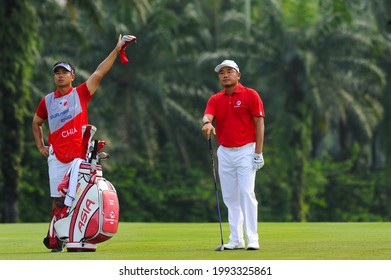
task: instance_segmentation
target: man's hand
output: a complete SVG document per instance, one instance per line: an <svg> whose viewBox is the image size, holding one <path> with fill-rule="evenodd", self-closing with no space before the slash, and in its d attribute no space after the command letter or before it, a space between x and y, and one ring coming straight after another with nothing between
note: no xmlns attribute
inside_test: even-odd
<svg viewBox="0 0 391 280"><path fill-rule="evenodd" d="M38 148L39 152L45 157L48 158L49 156L49 147L47 146L42 146Z"/></svg>
<svg viewBox="0 0 391 280"><path fill-rule="evenodd" d="M126 47L131 43L135 41L136 41L136 37L132 35L124 35L123 37L122 35L121 41L122 45L120 51L120 55L121 63L124 64L128 63L128 60L125 51Z"/></svg>
<svg viewBox="0 0 391 280"><path fill-rule="evenodd" d="M263 167L264 166L264 162L263 153L257 154L258 153L254 153L254 163L253 165L255 170L257 171Z"/></svg>
<svg viewBox="0 0 391 280"><path fill-rule="evenodd" d="M214 126L213 127L212 123L208 122L204 124L202 128L202 132L208 141L211 135L211 131L215 136L216 134L216 132Z"/></svg>

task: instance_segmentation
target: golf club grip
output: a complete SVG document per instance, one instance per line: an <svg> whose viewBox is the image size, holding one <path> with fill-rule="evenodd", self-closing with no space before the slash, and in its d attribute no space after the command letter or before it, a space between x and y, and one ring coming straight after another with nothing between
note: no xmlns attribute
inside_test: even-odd
<svg viewBox="0 0 391 280"><path fill-rule="evenodd" d="M217 191L217 180L215 168L214 161L213 149L212 148L211 138L209 138L209 147L211 159L213 172L214 182L215 188Z"/></svg>

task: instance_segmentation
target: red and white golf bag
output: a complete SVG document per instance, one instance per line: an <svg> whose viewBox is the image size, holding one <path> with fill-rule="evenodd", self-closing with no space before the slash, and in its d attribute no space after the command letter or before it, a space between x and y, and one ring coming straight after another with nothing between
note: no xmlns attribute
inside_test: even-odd
<svg viewBox="0 0 391 280"><path fill-rule="evenodd" d="M101 159L105 159L110 156L106 153L99 153L100 149L104 146L105 142L96 140L91 141L93 135L96 130L95 126L87 125L83 137L88 137L89 139L86 151L86 159L75 159L72 164L69 170L57 189L64 195L63 203L59 206L57 211L52 218L49 228L48 236L49 242L49 248L55 248L64 243L68 252L95 251L98 243L104 242L114 236L117 232L119 219L119 205L117 193L114 187L108 180L103 177L102 167L99 163ZM89 128L94 128L90 134Z"/></svg>

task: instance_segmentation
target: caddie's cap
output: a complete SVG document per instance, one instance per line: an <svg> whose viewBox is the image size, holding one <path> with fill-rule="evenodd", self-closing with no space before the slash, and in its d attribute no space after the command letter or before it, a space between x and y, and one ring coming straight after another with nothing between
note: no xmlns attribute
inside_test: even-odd
<svg viewBox="0 0 391 280"><path fill-rule="evenodd" d="M73 66L69 63L64 61L59 61L55 63L53 67L53 72L55 72L57 68L62 67L64 68L73 74L75 73L75 70Z"/></svg>
<svg viewBox="0 0 391 280"><path fill-rule="evenodd" d="M240 72L239 69L238 65L232 60L224 60L223 62L215 67L214 71L218 73L219 72L221 68L225 67L229 67L233 68L239 72Z"/></svg>

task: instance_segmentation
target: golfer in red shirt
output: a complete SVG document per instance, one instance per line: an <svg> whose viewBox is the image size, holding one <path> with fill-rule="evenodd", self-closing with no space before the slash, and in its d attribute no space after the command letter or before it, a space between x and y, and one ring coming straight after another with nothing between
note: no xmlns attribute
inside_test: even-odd
<svg viewBox="0 0 391 280"><path fill-rule="evenodd" d="M115 48L111 52L86 81L77 87L73 88L72 83L75 78L75 69L70 63L63 61L58 62L53 66L54 80L57 89L43 97L36 110L32 123L32 128L36 146L40 153L48 159L50 186L50 195L53 199L52 212L55 211L57 202L62 195L58 192L57 187L75 158L83 158L82 151L82 126L88 124L88 105L104 76L111 68L122 48L125 43L120 34ZM46 120L48 124L48 145L45 144L42 126Z"/></svg>
<svg viewBox="0 0 391 280"><path fill-rule="evenodd" d="M246 249L244 235L245 231L248 250L259 250L259 244L257 228L258 222L258 203L254 192L256 171L263 167L264 119L265 115L262 101L259 95L255 90L245 87L239 82L241 75L238 65L233 60L225 60L214 69L218 74L219 80L224 89L209 98L204 114L202 132L209 140L211 132L216 135L219 146L217 151L218 161L218 170L221 186L223 200L228 209L228 220L230 228L230 239L228 244L224 244L224 250L241 249Z"/></svg>

